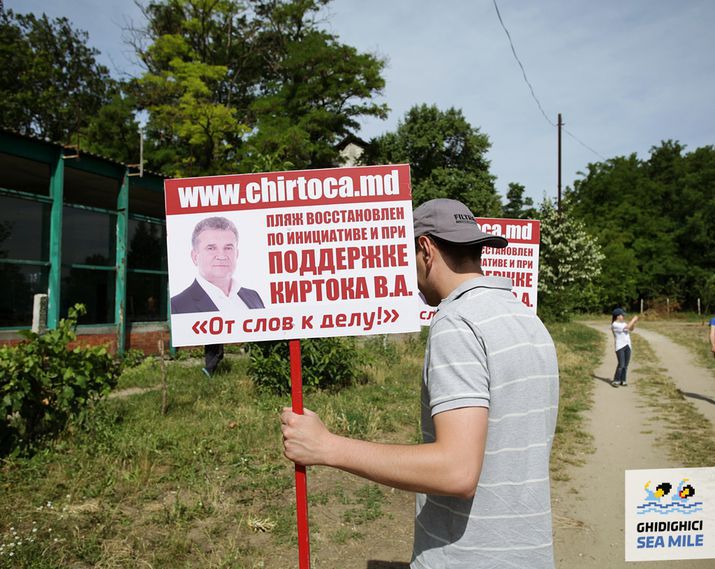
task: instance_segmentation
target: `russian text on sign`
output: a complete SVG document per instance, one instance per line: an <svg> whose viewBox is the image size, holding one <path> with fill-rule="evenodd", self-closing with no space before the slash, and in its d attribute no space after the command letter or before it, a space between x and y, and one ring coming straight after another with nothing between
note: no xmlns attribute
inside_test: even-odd
<svg viewBox="0 0 715 569"><path fill-rule="evenodd" d="M387 268L403 267L408 266L407 245L403 244L375 245L348 247L322 248L317 251L313 249L307 249L300 252L293 250L268 252L270 274L297 273L301 275L311 274L318 275L325 273L334 273L341 270Z"/></svg>

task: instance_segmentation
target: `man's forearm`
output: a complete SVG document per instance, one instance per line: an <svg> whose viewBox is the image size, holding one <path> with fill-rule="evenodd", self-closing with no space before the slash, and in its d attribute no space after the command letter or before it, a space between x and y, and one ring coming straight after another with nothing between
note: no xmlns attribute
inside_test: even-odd
<svg viewBox="0 0 715 569"><path fill-rule="evenodd" d="M435 443L408 445L392 445L361 441L333 435L326 461L328 465L379 483L403 490L469 498L474 495L478 478L474 468L453 456L448 450Z"/></svg>
<svg viewBox="0 0 715 569"><path fill-rule="evenodd" d="M412 445L392 445L355 440L330 433L317 415L307 408L302 416L287 408L283 410L281 417L285 456L297 464L331 466L395 488L468 498L474 494L481 470L487 433L488 409L481 407L469 407L443 412L434 417L435 443Z"/></svg>

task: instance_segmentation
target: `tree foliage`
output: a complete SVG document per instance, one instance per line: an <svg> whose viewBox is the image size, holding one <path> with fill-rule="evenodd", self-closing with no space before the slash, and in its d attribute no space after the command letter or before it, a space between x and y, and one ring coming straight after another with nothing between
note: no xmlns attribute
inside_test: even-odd
<svg viewBox="0 0 715 569"><path fill-rule="evenodd" d="M508 186L508 190L506 196L507 202L503 209L503 217L515 219L533 219L537 217L537 211L533 206L533 199L529 197L524 197L525 187L521 184L511 182Z"/></svg>
<svg viewBox="0 0 715 569"><path fill-rule="evenodd" d="M231 93L229 71L225 62L229 59L228 46L232 40L231 27L235 10L230 1L169 0L149 3L144 10L147 21L146 36L149 42L147 46L136 44L138 55L148 70L143 75L133 81L130 88L140 107L148 112L146 156L149 167L175 176L211 174L235 170L235 147L249 128L240 122L236 109L229 104Z"/></svg>
<svg viewBox="0 0 715 569"><path fill-rule="evenodd" d="M284 2L271 0L257 3L259 31L257 43L265 48L265 68L258 86L260 94L250 107L256 118L256 131L248 140L244 158L249 166L257 155L276 154L289 157L297 167L324 167L336 165L338 155L335 144L359 128L358 118L362 116L386 117L387 107L376 103L371 99L384 88L384 80L381 75L385 62L372 55L359 53L355 48L340 43L336 36L319 29L315 21L318 12L328 1L301 0Z"/></svg>
<svg viewBox="0 0 715 569"><path fill-rule="evenodd" d="M364 115L384 116L387 110L370 99L385 86L381 74L384 63L370 54L361 54L318 27L315 17L328 0L256 0L247 4L232 0L160 0L146 6L148 46L139 48L139 55L148 71L133 83L133 91L142 107L149 112L148 134L151 142L147 150L150 167L179 175L195 175L234 171L255 171L267 166L304 168L334 166L337 158L336 142L358 127L357 118Z"/></svg>
<svg viewBox="0 0 715 569"><path fill-rule="evenodd" d="M16 14L11 10L0 11L0 114L2 126L23 133L66 143L74 142L96 112L109 101L117 88L107 69L96 61L97 50L87 47L87 33L74 29L66 18L50 19L45 15L38 17L32 14Z"/></svg>
<svg viewBox="0 0 715 569"><path fill-rule="evenodd" d="M66 19L49 20L46 16L18 15L9 10L0 16L0 52L3 64L0 74L0 112L3 126L63 143L81 141L82 148L127 163L137 162L139 137L136 111L147 111L145 157L148 168L172 175L198 175L231 172L335 166L338 158L337 143L358 129L360 116L386 117L387 107L372 100L384 88L383 61L340 42L337 37L320 28L319 17L328 0L152 0L143 7L146 28L134 31L134 46L147 71L123 84L111 79L106 68L96 63L97 51L87 47L87 33L74 30Z"/></svg>
<svg viewBox="0 0 715 569"><path fill-rule="evenodd" d="M399 123L395 132L385 134L373 140L364 158L367 163L409 163L411 168L413 202L415 206L434 198L449 198L461 200L478 216L499 216L501 212L501 202L494 186L494 177L489 171L489 163L485 156L490 146L487 135L480 132L478 128L472 127L459 110L452 108L442 112L436 106L422 105L414 106Z"/></svg>
<svg viewBox="0 0 715 569"><path fill-rule="evenodd" d="M135 114L136 104L133 98L124 91L125 85L117 84L117 90L108 102L92 115L87 125L82 131L80 146L81 149L101 155L126 164L138 163L140 154L139 127Z"/></svg>
<svg viewBox="0 0 715 569"><path fill-rule="evenodd" d="M574 216L567 206L560 215L551 201L545 200L540 206L538 215L541 221L541 242L539 260L539 302L538 309L541 316L547 320L567 318L576 310L590 307L594 301L593 283L600 273L604 256L596 239L588 233L584 224Z"/></svg>
<svg viewBox="0 0 715 569"><path fill-rule="evenodd" d="M596 284L603 308L635 302L638 298L653 299L668 297L693 308L697 299L707 288L707 280L715 271L715 233L712 228L715 217L715 148L707 146L686 154L684 145L666 140L657 147L652 147L648 160L640 160L635 154L589 165L584 179L577 181L571 196L575 212L599 239L609 260Z"/></svg>

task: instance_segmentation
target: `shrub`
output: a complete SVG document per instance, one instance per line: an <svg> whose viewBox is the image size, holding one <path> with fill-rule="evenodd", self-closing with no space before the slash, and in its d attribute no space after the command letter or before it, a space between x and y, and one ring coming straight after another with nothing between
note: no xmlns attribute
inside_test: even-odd
<svg viewBox="0 0 715 569"><path fill-rule="evenodd" d="M176 361L185 361L189 359L193 359L197 358L204 359L204 347L180 347L175 350L171 358Z"/></svg>
<svg viewBox="0 0 715 569"><path fill-rule="evenodd" d="M302 377L304 388L334 389L347 386L357 381L360 359L354 338L341 337L337 338L309 339L301 341ZM281 395L290 394L290 361L288 340L276 342L262 342L250 344L248 373L254 384L259 390Z"/></svg>
<svg viewBox="0 0 715 569"><path fill-rule="evenodd" d="M0 346L0 452L0 456L15 451L29 450L39 439L55 434L65 427L70 418L83 419L93 401L106 395L116 383L119 375L119 366L103 346L69 348L68 345L76 339L75 330L78 316L85 313L84 306L79 304L69 310L68 318L61 320L57 328L40 335L27 331L22 332L26 340L16 346Z"/></svg>
<svg viewBox="0 0 715 569"><path fill-rule="evenodd" d="M539 211L541 222L541 238L538 291L539 295L538 313L542 320L549 321L567 320L575 310L594 303L591 284L600 273L604 256L596 239L587 232L584 224L570 213L568 203L564 204L564 211L560 215L550 200L544 200Z"/></svg>
<svg viewBox="0 0 715 569"><path fill-rule="evenodd" d="M124 370L134 368L142 364L146 358L146 356L143 350L135 348L130 348L132 349L126 350L121 360L121 370L124 371Z"/></svg>

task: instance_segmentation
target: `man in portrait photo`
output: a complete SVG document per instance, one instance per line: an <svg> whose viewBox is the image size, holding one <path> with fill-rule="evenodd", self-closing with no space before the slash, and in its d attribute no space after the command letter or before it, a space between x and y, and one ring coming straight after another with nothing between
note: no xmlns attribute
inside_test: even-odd
<svg viewBox="0 0 715 569"><path fill-rule="evenodd" d="M210 217L202 220L195 226L192 237L191 260L198 270L198 274L192 284L180 293L171 298L171 314L209 312L223 312L230 314L237 310L265 308L262 299L255 290L242 287L234 276L238 257L238 232L234 223L224 217Z"/></svg>

